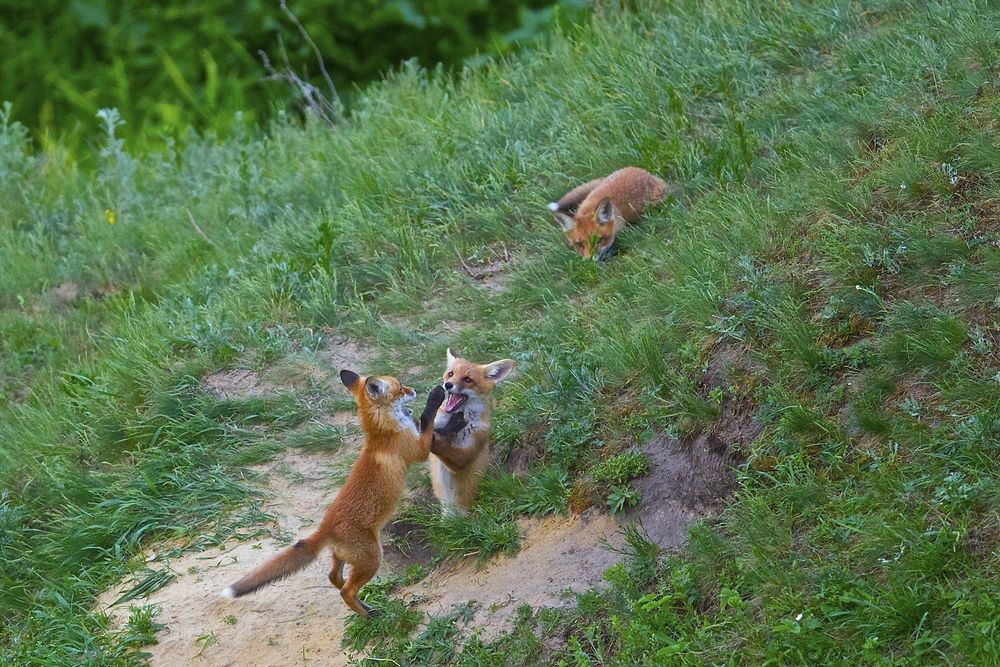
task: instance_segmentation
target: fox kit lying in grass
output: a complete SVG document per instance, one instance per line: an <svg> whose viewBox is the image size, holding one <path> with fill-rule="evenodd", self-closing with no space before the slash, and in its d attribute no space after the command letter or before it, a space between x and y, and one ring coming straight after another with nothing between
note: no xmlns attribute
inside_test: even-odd
<svg viewBox="0 0 1000 667"><path fill-rule="evenodd" d="M590 181L573 189L549 206L571 246L586 259L600 260L610 252L618 232L625 224L638 218L646 205L661 200L668 191L668 185L660 178L640 168L627 167L614 172L606 177ZM567 214L574 209L572 216Z"/></svg>
<svg viewBox="0 0 1000 667"><path fill-rule="evenodd" d="M333 566L329 576L330 582L339 589L344 602L356 613L367 616L376 612L358 599L358 590L376 574L382 557L380 529L393 513L404 489L406 471L412 463L426 460L434 431L431 425L435 412L445 399L445 390L438 386L430 393L418 429L405 405L416 397L415 391L389 376L363 378L347 369L340 372L341 380L354 396L365 439L360 453L350 473L316 531L281 551L274 557L223 591L223 597L239 597L299 571L313 561L323 548L329 546L333 552ZM352 567L345 584L343 573L345 563ZM460 416L452 426L463 429L464 423Z"/></svg>
<svg viewBox="0 0 1000 667"><path fill-rule="evenodd" d="M438 436L431 445L430 466L433 491L447 513L466 512L475 498L480 476L490 460L490 429L491 393L495 386L509 375L515 365L512 360L506 359L483 365L473 363L457 355L449 348L443 386L448 394L435 419ZM457 427L464 417L464 428Z"/></svg>

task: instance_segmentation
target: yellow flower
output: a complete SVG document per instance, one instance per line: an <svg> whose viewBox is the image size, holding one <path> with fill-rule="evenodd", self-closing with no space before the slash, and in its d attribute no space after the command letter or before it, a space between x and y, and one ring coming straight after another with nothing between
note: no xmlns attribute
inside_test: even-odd
<svg viewBox="0 0 1000 667"><path fill-rule="evenodd" d="M104 209L104 215L106 219L109 224L114 225L116 221L116 215L114 211L108 208Z"/></svg>

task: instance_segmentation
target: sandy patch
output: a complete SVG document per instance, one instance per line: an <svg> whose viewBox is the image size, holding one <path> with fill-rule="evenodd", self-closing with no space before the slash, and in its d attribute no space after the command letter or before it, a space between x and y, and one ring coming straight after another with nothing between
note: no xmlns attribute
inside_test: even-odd
<svg viewBox="0 0 1000 667"><path fill-rule="evenodd" d="M513 557L499 556L477 569L474 559L463 559L447 563L417 584L402 591L401 596L415 596L422 601L417 608L432 615L445 615L456 605L474 601L476 606L468 627L478 629L483 640L488 642L510 627L510 620L519 606L527 604L533 607L560 607L570 603L563 594L567 590L582 592L601 585L604 571L621 559L621 555L602 546L605 541L616 547L622 544L615 518L600 513L588 513L582 516L521 519L519 525L523 537L520 550Z"/></svg>
<svg viewBox="0 0 1000 667"><path fill-rule="evenodd" d="M351 411L344 410L328 414L319 415L317 418L318 421L333 427L341 428L356 425L357 423L357 417L355 413Z"/></svg>
<svg viewBox="0 0 1000 667"><path fill-rule="evenodd" d="M250 398L274 393L278 389L264 382L258 372L245 369L227 369L205 376L202 380L202 387L208 393L225 400L232 400Z"/></svg>
<svg viewBox="0 0 1000 667"><path fill-rule="evenodd" d="M502 293L506 288L510 277L508 273L511 263L511 256L506 244L498 244L493 246L480 248L475 258L463 258L460 254L458 271L466 276L492 294Z"/></svg>
<svg viewBox="0 0 1000 667"><path fill-rule="evenodd" d="M332 368L335 375L345 368L364 375L369 372L369 366L376 356L372 350L359 344L351 339L332 330L327 330L328 335L321 349L317 352L317 356Z"/></svg>
<svg viewBox="0 0 1000 667"><path fill-rule="evenodd" d="M295 538L308 532L337 493L329 477L356 456L356 446L348 452L338 457L286 451L274 462L263 467L272 497L262 509L277 517L283 540L268 539L228 543L224 548L185 554L162 565L176 574L176 579L141 602L160 606L159 622L167 626L157 634L159 644L148 647L152 665L184 665L255 666L297 664L344 665L350 660L341 647L345 621L351 614L326 578L330 560L326 553L304 571L238 600L220 599L217 593ZM473 601L473 614L463 634L478 630L483 641L490 641L509 628L516 609L523 604L538 607L560 607L573 603L565 591L585 591L603 585L603 571L623 559L621 554L605 546L622 547L617 518L592 510L578 516L520 519L521 547L516 556L498 556L478 568L474 558L449 560L422 581L391 594L409 602L418 610L433 615L447 614L454 606ZM662 443L657 445L667 458L653 454L654 466L651 476L639 481L645 495L632 519L640 518L653 539L665 546L681 543L686 524L717 508L719 487L689 467L700 455ZM386 557L379 575L384 577L415 560L426 562L431 553L401 554L392 547L393 527L388 528ZM101 607L118 598L125 585L104 594ZM127 615L126 604L111 610L121 623ZM698 491L707 480L714 491Z"/></svg>
<svg viewBox="0 0 1000 667"><path fill-rule="evenodd" d="M73 305L80 295L81 291L80 286L73 282L64 282L50 289L46 293L51 302L57 305L66 306Z"/></svg>
<svg viewBox="0 0 1000 667"><path fill-rule="evenodd" d="M186 553L165 563L154 563L153 568L168 568L177 578L141 602L161 608L157 621L166 625L157 635L159 644L147 647L153 665L177 666L194 664L245 666L265 666L308 663L330 665L348 664L340 646L344 619L349 614L339 595L326 580L330 557L322 556L302 573L239 600L220 599L218 592L287 544L284 540L267 539L230 543L221 549ZM260 468L268 476L271 498L262 509L278 517L279 533L291 537L303 534L320 518L337 491L328 481L332 461L328 455L300 453L289 449L273 462ZM105 593L99 602L103 608L117 598L126 586L120 586ZM119 623L127 616L127 604L109 610Z"/></svg>

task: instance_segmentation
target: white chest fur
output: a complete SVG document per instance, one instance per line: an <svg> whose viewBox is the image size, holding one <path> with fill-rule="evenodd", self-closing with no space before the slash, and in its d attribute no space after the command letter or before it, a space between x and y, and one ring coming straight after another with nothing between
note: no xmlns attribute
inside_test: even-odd
<svg viewBox="0 0 1000 667"><path fill-rule="evenodd" d="M400 400L394 406L393 415L400 425L401 430L408 430L412 431L414 435L418 434L416 426L412 416L410 415L405 407L405 401Z"/></svg>
<svg viewBox="0 0 1000 667"><path fill-rule="evenodd" d="M485 416L485 410L481 399L470 398L466 403L463 409L464 418L466 422L466 426L454 436L452 442L454 446L465 448L473 446L474 442L473 437L474 433L484 428L488 428L489 424ZM448 424L452 415L439 410L435 417L435 428L441 428Z"/></svg>

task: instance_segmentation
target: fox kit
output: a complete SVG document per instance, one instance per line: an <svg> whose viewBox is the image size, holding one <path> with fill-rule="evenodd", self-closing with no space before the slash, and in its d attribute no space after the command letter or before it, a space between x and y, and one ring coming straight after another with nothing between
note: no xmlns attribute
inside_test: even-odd
<svg viewBox="0 0 1000 667"><path fill-rule="evenodd" d="M557 201L548 205L570 244L580 254L586 259L600 260L608 254L615 240L617 232L627 223L638 218L646 205L661 200L668 191L668 185L660 178L640 168L627 167L614 172L606 177L593 180L574 188Z"/></svg>
<svg viewBox="0 0 1000 667"><path fill-rule="evenodd" d="M342 370L339 377L355 398L365 440L360 453L350 473L316 531L281 551L274 557L223 591L222 596L232 598L239 597L299 571L313 561L324 547L331 547L333 554L330 582L339 589L344 602L356 613L367 616L377 613L358 599L358 590L376 574L382 557L380 529L393 513L403 491L407 469L415 462L426 460L434 434L430 424L446 393L439 385L430 393L418 427L404 405L415 398L416 392L393 377L360 377L354 372ZM345 563L352 567L345 583L343 572ZM460 417L455 427L464 427Z"/></svg>
<svg viewBox="0 0 1000 667"><path fill-rule="evenodd" d="M433 491L447 513L461 513L467 510L475 498L480 476L489 462L491 393L495 386L509 375L515 365L512 360L506 359L483 365L473 363L456 355L452 350L447 349L447 367L442 380L447 396L435 419L435 428L438 435L431 445L430 466ZM458 428L463 419L465 425Z"/></svg>

